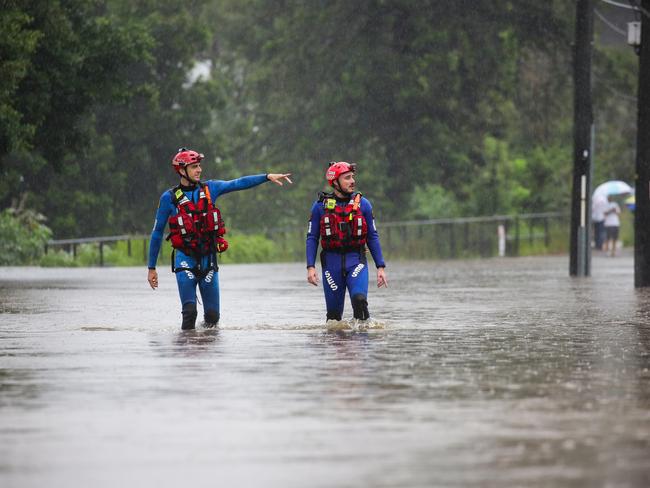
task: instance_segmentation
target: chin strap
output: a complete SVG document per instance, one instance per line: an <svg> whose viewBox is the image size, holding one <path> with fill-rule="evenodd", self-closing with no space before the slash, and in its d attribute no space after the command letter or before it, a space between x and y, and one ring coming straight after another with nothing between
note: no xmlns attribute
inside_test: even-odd
<svg viewBox="0 0 650 488"><path fill-rule="evenodd" d="M348 193L343 191L337 179L336 181L335 179L334 184L337 186L333 186L334 189L339 191L339 192L345 196L345 198L349 198L354 192L355 191L351 192Z"/></svg>
<svg viewBox="0 0 650 488"><path fill-rule="evenodd" d="M185 173L184 177L181 173L181 176L185 178L190 184L191 185L199 185L200 187L200 180L196 181L197 182L192 181L188 174L187 169L187 167L183 167L184 171L185 169Z"/></svg>

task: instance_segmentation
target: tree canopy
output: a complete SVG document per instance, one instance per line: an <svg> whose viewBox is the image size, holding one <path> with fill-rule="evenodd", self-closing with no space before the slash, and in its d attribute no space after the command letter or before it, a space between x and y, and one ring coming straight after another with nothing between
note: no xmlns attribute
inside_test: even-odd
<svg viewBox="0 0 650 488"><path fill-rule="evenodd" d="M0 18L0 154L0 201L5 209L20 200L46 216L56 238L148 231L160 193L176 183L169 162L177 147L188 146L205 153L204 176L223 179L271 171L293 172L296 183L289 191L278 192L268 188L228 195L222 202L229 225L245 230L303 225L311 202L323 185L328 160L356 161L360 190L371 198L381 220L544 211L568 208L572 159L572 85L571 70L574 5L571 1L493 0L380 0L297 2L278 0L50 0L3 1ZM594 60L597 140L595 181L612 177L631 180L633 172L636 77L636 56L624 46L605 46L598 43Z"/></svg>

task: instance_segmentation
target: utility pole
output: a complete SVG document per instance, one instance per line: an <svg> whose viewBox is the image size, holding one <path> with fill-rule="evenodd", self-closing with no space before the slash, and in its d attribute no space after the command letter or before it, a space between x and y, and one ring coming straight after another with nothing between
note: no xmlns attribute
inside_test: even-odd
<svg viewBox="0 0 650 488"><path fill-rule="evenodd" d="M593 120L591 82L591 69L594 19L593 0L577 0L576 12L574 62L574 159L571 213L570 262L570 276L589 276L591 263L591 240L590 236L591 218L591 194L592 134Z"/></svg>
<svg viewBox="0 0 650 488"><path fill-rule="evenodd" d="M650 17L650 0L641 0L641 43L639 51L638 104L637 139L635 198L636 199L634 220L635 236L635 287L645 287L650 286Z"/></svg>

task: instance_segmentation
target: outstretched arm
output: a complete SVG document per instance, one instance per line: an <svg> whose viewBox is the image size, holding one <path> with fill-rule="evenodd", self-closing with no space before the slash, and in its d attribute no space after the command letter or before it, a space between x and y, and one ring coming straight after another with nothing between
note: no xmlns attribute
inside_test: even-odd
<svg viewBox="0 0 650 488"><path fill-rule="evenodd" d="M292 183L290 179L289 180L290 173L284 174L277 174L272 173L266 174L244 176L236 179L227 181L217 180L212 180L208 182L213 199L216 199L220 195L236 191L245 190L262 184L268 181L271 181L282 186L284 180Z"/></svg>

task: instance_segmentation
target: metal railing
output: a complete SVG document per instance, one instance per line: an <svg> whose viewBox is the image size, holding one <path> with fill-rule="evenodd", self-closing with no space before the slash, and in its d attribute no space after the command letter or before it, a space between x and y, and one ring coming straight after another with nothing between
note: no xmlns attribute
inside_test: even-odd
<svg viewBox="0 0 650 488"><path fill-rule="evenodd" d="M132 241L142 241L143 262L147 260L148 252L148 240L150 236L148 233L147 235L123 235L113 236L91 237L70 239L50 240L46 243L44 251L47 255L50 248L57 247L67 249L68 253L72 255L73 259L77 259L77 254L78 246L84 244L97 244L99 251L99 265L104 267L104 246L108 243L120 242L127 241L127 253L130 258L132 255Z"/></svg>
<svg viewBox="0 0 650 488"><path fill-rule="evenodd" d="M378 224L384 252L395 257L406 259L449 259L465 257L518 256L525 254L538 254L565 250L568 240L568 213L558 212L528 213L527 214L407 221Z"/></svg>
<svg viewBox="0 0 650 488"><path fill-rule="evenodd" d="M569 214L562 212L546 212L512 215L416 220L378 223L383 252L390 259L450 259L468 257L514 256L555 252L565 252L568 244ZM149 234L143 235L125 235L71 239L50 240L45 247L45 254L51 247L63 248L76 260L78 246L85 244L96 244L99 250L98 265L104 267L104 246L120 241L126 241L129 258L135 252L133 243L142 241L142 262L147 262ZM304 260L305 227L273 228L258 232L265 234L283 249L280 259L298 261ZM165 246L161 246L160 258L164 257Z"/></svg>

